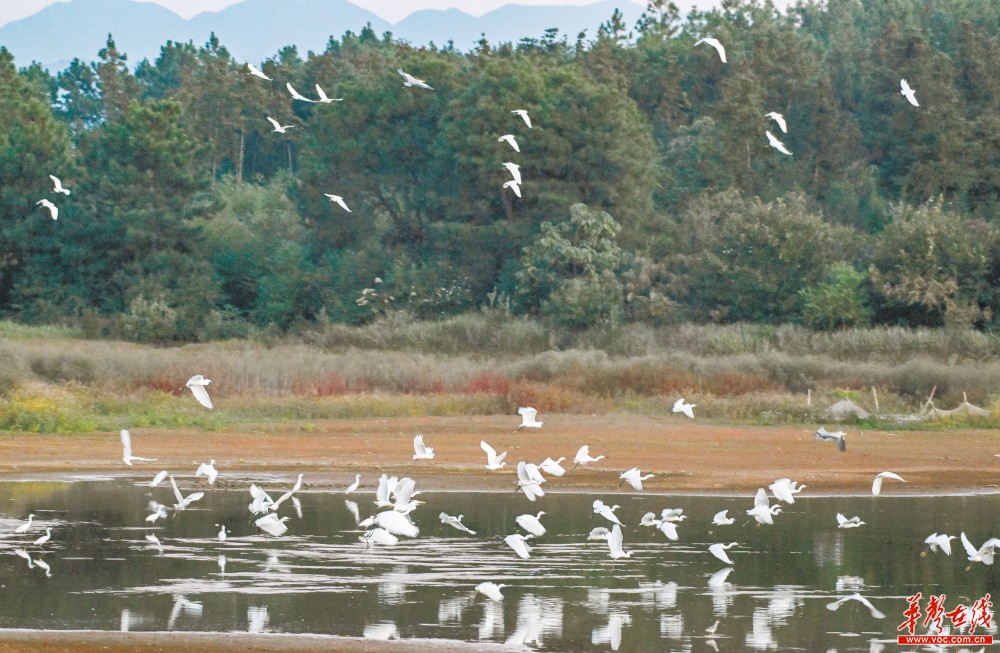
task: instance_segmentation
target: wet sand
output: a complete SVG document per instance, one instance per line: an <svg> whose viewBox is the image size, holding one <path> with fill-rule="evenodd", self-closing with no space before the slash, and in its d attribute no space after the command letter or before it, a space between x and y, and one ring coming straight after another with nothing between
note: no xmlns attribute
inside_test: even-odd
<svg viewBox="0 0 1000 653"><path fill-rule="evenodd" d="M246 487L247 479L303 474L305 490L340 490L361 473L363 490L372 491L380 473L413 476L422 491L512 490L516 481L515 463L564 456L567 469L579 446L589 444L591 455L607 458L550 480L545 492L573 491L632 492L631 488L618 488L618 473L633 466L657 476L643 483L647 492L753 495L757 488L786 476L808 486L808 494L869 494L874 475L887 469L901 475L908 483L885 482L882 494L1000 492L1000 433L986 430L870 432L847 427L847 452L841 453L831 444L814 441L815 426L742 426L711 424L676 416L610 415L541 415L544 427L516 432L517 416L433 417L294 422L209 431L131 428L134 455L159 458L156 462L124 466L118 433L51 434L8 434L0 439L0 480L59 479L106 476L151 477L161 469L192 477L198 463L215 459L221 487ZM0 653L157 651L162 653L252 651L339 651L343 653L432 650L441 653L506 650L498 645L438 641L378 642L347 638L279 635L161 633L47 632L0 630ZM497 472L486 472L481 438L500 452L507 451L508 466ZM437 456L431 461L412 461L414 434L422 432Z"/></svg>

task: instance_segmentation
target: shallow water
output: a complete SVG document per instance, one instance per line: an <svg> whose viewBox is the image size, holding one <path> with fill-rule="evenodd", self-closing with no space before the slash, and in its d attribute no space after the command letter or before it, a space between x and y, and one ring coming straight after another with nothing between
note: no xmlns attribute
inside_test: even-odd
<svg viewBox="0 0 1000 653"><path fill-rule="evenodd" d="M972 602L1000 587L1000 568L968 563L958 539L951 558L935 552L921 557L924 538L932 532L966 533L975 545L999 534L1000 496L893 497L889 487L881 497L808 497L808 489L769 526L744 525L753 497L657 496L610 491L604 495L549 494L532 504L522 494L449 493L421 494L425 504L411 515L422 533L393 546L366 546L345 499L358 503L362 519L372 513L374 493L301 493L302 517L288 501L280 508L290 530L280 539L258 534L247 508L251 498L247 490L208 489L204 499L146 528L147 501L175 502L169 484L157 488L118 481L0 483L0 583L8 600L0 612L0 628L313 633L376 638L431 638L498 642L540 650L583 651L757 651L762 650L869 651L879 639L893 650L909 594L946 595L946 608ZM610 525L591 510L594 498L618 505L629 559L611 561L606 543L585 540L592 527ZM548 533L532 541L532 558L521 561L502 539L517 531L515 516L541 510ZM638 526L642 514L670 507L683 508L688 518L679 524L679 541L670 543L657 529ZM879 620L854 601L830 612L826 604L857 591L887 616ZM477 596L473 588L485 579L504 584L502 604ZM706 551L714 542L734 542L732 570ZM294 478L282 476L256 479L274 497L291 487ZM439 512L463 516L475 537L439 521ZM860 516L867 524L855 529L837 529L836 512ZM711 515L727 507L736 524L711 527ZM31 511L36 523L26 536L12 532ZM185 494L203 487L191 478L178 480ZM52 541L37 547L31 542L51 527ZM223 522L231 532L223 544L215 536ZM721 623L712 638L704 632L716 619ZM15 552L19 548L32 559L32 566ZM146 540L154 533L161 545Z"/></svg>

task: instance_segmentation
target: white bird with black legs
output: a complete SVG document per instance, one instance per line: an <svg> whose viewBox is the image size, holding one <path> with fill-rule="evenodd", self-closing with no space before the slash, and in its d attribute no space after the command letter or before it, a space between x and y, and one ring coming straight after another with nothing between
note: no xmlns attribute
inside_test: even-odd
<svg viewBox="0 0 1000 653"><path fill-rule="evenodd" d="M523 536L519 534L511 534L504 538L505 543L520 557L523 559L528 559L532 550L526 541L534 536L531 535Z"/></svg>
<svg viewBox="0 0 1000 653"><path fill-rule="evenodd" d="M57 177L50 174L49 176L53 183L53 192L61 194L68 195L67 196L71 194L70 190L63 187L61 180Z"/></svg>
<svg viewBox="0 0 1000 653"><path fill-rule="evenodd" d="M726 552L729 549L737 545L736 541L727 544L723 543L716 543L711 545L708 550L711 554L723 562L729 565L734 564Z"/></svg>
<svg viewBox="0 0 1000 653"><path fill-rule="evenodd" d="M506 451L498 455L493 447L484 441L481 440L480 447L487 456L486 469L492 471L498 470L505 466L504 458L506 457L507 453Z"/></svg>
<svg viewBox="0 0 1000 653"><path fill-rule="evenodd" d="M521 117L529 129L533 127L527 110L521 109L516 109L511 111L512 114L516 115Z"/></svg>
<svg viewBox="0 0 1000 653"><path fill-rule="evenodd" d="M23 534L27 532L31 527L34 514L29 514L27 521L23 524L17 527L14 531L15 534Z"/></svg>
<svg viewBox="0 0 1000 653"><path fill-rule="evenodd" d="M512 134L505 134L497 138L498 142L507 142L516 152L520 152L519 146L514 135Z"/></svg>
<svg viewBox="0 0 1000 653"><path fill-rule="evenodd" d="M357 490L360 484L361 476L360 474L356 474L354 482L349 485L345 490L345 494L350 494Z"/></svg>
<svg viewBox="0 0 1000 653"><path fill-rule="evenodd" d="M774 120L783 133L787 133L787 125L785 120L782 114L773 111L766 114L764 116Z"/></svg>
<svg viewBox="0 0 1000 653"><path fill-rule="evenodd" d="M949 556L951 555L951 540L958 539L958 536L951 536L944 534L933 533L923 541L931 552L937 552L939 548L944 553ZM921 558L927 554L927 549L921 553Z"/></svg>
<svg viewBox="0 0 1000 653"><path fill-rule="evenodd" d="M532 407L519 407L517 411L522 417L522 423L515 429L518 431L528 428L542 428L543 422L537 420L537 410Z"/></svg>
<svg viewBox="0 0 1000 653"><path fill-rule="evenodd" d="M522 528L535 537L540 537L546 533L546 528L540 523L540 517L547 513L540 511L535 515L527 514L523 514L516 517L516 521Z"/></svg>
<svg viewBox="0 0 1000 653"><path fill-rule="evenodd" d="M267 120L270 122L274 129L272 130L276 133L284 134L289 129L293 128L295 125L281 125L278 121L274 119L269 116L266 116Z"/></svg>
<svg viewBox="0 0 1000 653"><path fill-rule="evenodd" d="M120 432L120 437L123 449L123 455L122 460L127 465L132 466L133 462L152 462L158 460L154 458L146 458L133 455L130 433L127 429L122 429Z"/></svg>
<svg viewBox="0 0 1000 653"><path fill-rule="evenodd" d="M766 130L765 134L771 147L786 155L791 156L792 154L780 140L776 137L768 130Z"/></svg>
<svg viewBox="0 0 1000 653"><path fill-rule="evenodd" d="M566 457L560 457L556 460L554 460L549 456L538 465L542 472L549 475L559 477L563 476L566 472L565 468L560 464Z"/></svg>
<svg viewBox="0 0 1000 653"><path fill-rule="evenodd" d="M859 593L853 593L853 594L843 597L835 601L826 604L827 610L835 611L848 601L855 601L866 607L874 619L884 619L886 615L876 609L874 605Z"/></svg>
<svg viewBox="0 0 1000 653"><path fill-rule="evenodd" d="M620 524L616 523L612 528L607 539L610 557L615 560L623 558L627 558L631 556L631 551L625 551L623 548L623 535L621 529Z"/></svg>
<svg viewBox="0 0 1000 653"><path fill-rule="evenodd" d="M433 449L434 448L427 447L424 442L424 438L422 434L418 434L414 436L413 444L414 452L413 460L426 460L433 459L435 455Z"/></svg>
<svg viewBox="0 0 1000 653"><path fill-rule="evenodd" d="M500 590L506 585L502 584L498 584L487 581L479 584L475 587L475 591L494 601L499 602L504 598Z"/></svg>
<svg viewBox="0 0 1000 653"><path fill-rule="evenodd" d="M503 167L507 169L512 176L514 181L519 185L522 183L522 178L520 172L520 166L512 162L503 162Z"/></svg>
<svg viewBox="0 0 1000 653"><path fill-rule="evenodd" d="M596 499L593 503L593 512L600 515L609 521L619 526L623 524L614 512L616 510L621 506L615 505L611 507L607 506L602 500Z"/></svg>
<svg viewBox="0 0 1000 653"><path fill-rule="evenodd" d="M330 98L321 87L318 83L315 86L318 96L318 102L326 104L331 103L337 101L342 101L344 98Z"/></svg>
<svg viewBox="0 0 1000 653"><path fill-rule="evenodd" d="M841 513L837 513L836 517L838 524L838 528L843 528L843 529L859 527L865 523L860 517L856 516L849 518Z"/></svg>
<svg viewBox="0 0 1000 653"><path fill-rule="evenodd" d="M883 478L888 478L900 481L906 483L905 479L894 473L889 471L883 471L876 476L873 482L872 489L872 494L876 496L880 495Z"/></svg>
<svg viewBox="0 0 1000 653"><path fill-rule="evenodd" d="M685 399L682 397L677 399L673 405L672 412L675 413L681 412L682 413L691 419L694 419L693 408L697 406L697 405L685 402Z"/></svg>
<svg viewBox="0 0 1000 653"><path fill-rule="evenodd" d="M209 485L214 485L215 482L218 475L218 471L215 467L215 460L211 459L210 463L201 463L197 469L195 477L206 476Z"/></svg>
<svg viewBox="0 0 1000 653"><path fill-rule="evenodd" d="M346 202L343 197L338 195L325 193L324 194L330 201L335 203L339 205L342 209L348 212L352 212L350 208L347 206Z"/></svg>
<svg viewBox="0 0 1000 653"><path fill-rule="evenodd" d="M367 548L373 545L394 545L398 543L399 538L393 534L382 528L378 527L367 531L359 538L359 540L365 542Z"/></svg>
<svg viewBox="0 0 1000 653"><path fill-rule="evenodd" d="M302 95L294 89L290 83L286 83L286 87L292 98L292 99L311 103L315 103L315 101L306 97Z"/></svg>
<svg viewBox="0 0 1000 653"><path fill-rule="evenodd" d="M406 72L401 69L397 69L397 72L404 78L404 87L417 87L429 90L435 90L423 80L415 77Z"/></svg>
<svg viewBox="0 0 1000 653"><path fill-rule="evenodd" d="M247 67L250 74L265 80L271 81L271 78L266 75L263 71L255 66L251 63L247 63Z"/></svg>
<svg viewBox="0 0 1000 653"><path fill-rule="evenodd" d="M920 106L915 96L915 92L909 85L906 79L901 79L900 82L901 93L908 101L912 106Z"/></svg>
<svg viewBox="0 0 1000 653"><path fill-rule="evenodd" d="M502 188L508 188L519 198L523 197L521 191L518 181L512 179L507 181L502 184Z"/></svg>
<svg viewBox="0 0 1000 653"><path fill-rule="evenodd" d="M49 210L51 218L54 220L58 219L59 210L57 206L47 199L43 199L36 202L36 205L40 205Z"/></svg>
<svg viewBox="0 0 1000 653"><path fill-rule="evenodd" d="M620 474L619 478L621 479L618 485L619 487L626 482L636 490L641 492L643 489L642 482L654 477L654 474L650 473L651 474L642 475L638 467L634 467Z"/></svg>
<svg viewBox="0 0 1000 653"><path fill-rule="evenodd" d="M977 549L969 540L963 530L960 534L960 539L968 555L969 562L980 562L988 566L993 564L995 552L1000 545L1000 538L993 537L989 539Z"/></svg>
<svg viewBox="0 0 1000 653"><path fill-rule="evenodd" d="M174 509L178 511L186 509L190 504L204 497L204 492L195 492L185 497L181 493L173 476L172 475L168 475L176 500L174 507Z"/></svg>
<svg viewBox="0 0 1000 653"><path fill-rule="evenodd" d="M603 454L596 457L592 457L589 452L589 445L582 445L579 449L574 458L574 469L579 466L588 464L593 462L597 462L606 457Z"/></svg>
<svg viewBox="0 0 1000 653"><path fill-rule="evenodd" d="M459 530L475 535L476 531L470 529L462 523L463 515L459 515L456 517L443 512L439 514L440 521L445 524L449 525Z"/></svg>
<svg viewBox="0 0 1000 653"><path fill-rule="evenodd" d="M200 373L191 377L186 383L186 387L190 389L193 395L201 405L209 409L213 409L212 403L207 391L207 386L213 381L205 378Z"/></svg>
<svg viewBox="0 0 1000 653"><path fill-rule="evenodd" d="M834 442L841 453L846 452L846 434L841 431L827 431L824 427L820 427L815 433L815 440L821 442Z"/></svg>
<svg viewBox="0 0 1000 653"><path fill-rule="evenodd" d="M697 41L694 45L696 46L702 43L712 46L717 52L723 64L727 62L725 47L717 39L710 37L706 37Z"/></svg>

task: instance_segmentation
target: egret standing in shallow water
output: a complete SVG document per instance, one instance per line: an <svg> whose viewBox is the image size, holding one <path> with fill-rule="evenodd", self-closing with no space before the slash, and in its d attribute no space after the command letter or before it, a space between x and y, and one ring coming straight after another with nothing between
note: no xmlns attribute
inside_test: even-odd
<svg viewBox="0 0 1000 653"><path fill-rule="evenodd" d="M348 486L345 491L345 494L350 494L357 490L360 484L361 475L356 473L355 481Z"/></svg>
<svg viewBox="0 0 1000 653"><path fill-rule="evenodd" d="M17 527L13 532L17 534L22 534L27 532L31 527L34 514L29 514L27 522Z"/></svg>
<svg viewBox="0 0 1000 653"><path fill-rule="evenodd" d="M36 539L33 543L34 545L39 546L46 544L51 538L51 529L46 528L46 534Z"/></svg>

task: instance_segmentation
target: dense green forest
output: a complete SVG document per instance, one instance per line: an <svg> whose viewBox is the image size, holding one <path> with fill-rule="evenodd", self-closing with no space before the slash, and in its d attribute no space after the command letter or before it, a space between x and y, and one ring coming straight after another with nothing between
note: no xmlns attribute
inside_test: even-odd
<svg viewBox="0 0 1000 653"><path fill-rule="evenodd" d="M0 49L0 315L25 322L81 324L89 332L151 341L194 340L242 335L257 328L291 330L318 320L359 324L396 312L427 319L483 309L530 315L568 329L615 326L626 322L795 322L822 329L871 324L994 326L1000 314L1000 127L1000 4L992 0L835 0L802 2L782 13L766 2L725 0L719 9L682 16L672 4L652 0L638 25L625 25L616 13L591 34L545 36L461 51L447 45L416 46L367 30L330 38L325 52L303 55L290 45L261 65L271 82L252 75L219 44L166 43L155 61L130 62L111 37L92 63L75 60L63 71L15 67L12 54ZM317 82L338 102L293 102L285 83L310 97ZM510 192L505 161L520 165L522 198ZM427 81L435 90L404 87L397 67ZM707 35L724 43L729 63L698 39ZM903 77L916 90L917 108L899 92ZM769 147L765 129L777 135L793 155ZM54 194L49 174L59 176L72 195ZM36 203L44 197L59 206L58 221ZM787 134L764 114L784 114ZM328 200L326 193L343 196L351 213ZM276 134L266 117L294 128ZM510 111L527 109L532 129ZM497 138L513 133L521 152Z"/></svg>

